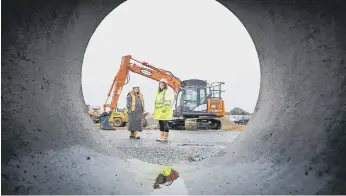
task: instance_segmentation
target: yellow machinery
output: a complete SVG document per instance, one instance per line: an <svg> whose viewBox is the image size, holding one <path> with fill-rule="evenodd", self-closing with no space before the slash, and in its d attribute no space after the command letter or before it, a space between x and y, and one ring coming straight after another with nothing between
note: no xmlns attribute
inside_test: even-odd
<svg viewBox="0 0 346 196"><path fill-rule="evenodd" d="M100 115L101 115L100 111L100 107L93 107L89 105L87 105L88 109L88 113L89 115L92 119L94 123L99 123L100 121Z"/></svg>
<svg viewBox="0 0 346 196"><path fill-rule="evenodd" d="M118 109L114 110L110 116L105 118L105 114L107 116L109 115L108 112L104 112L100 115L100 119L101 129L108 130L110 130L115 129L111 127L125 127L128 122L128 109L124 108L126 109ZM142 125L143 127L147 127L148 125L148 123L146 119L145 119L148 114L148 112L146 112L142 114ZM108 127L103 127L102 124L107 124L103 121L108 121ZM107 104L106 106L108 106ZM104 123L101 123L102 122Z"/></svg>
<svg viewBox="0 0 346 196"><path fill-rule="evenodd" d="M118 127L122 127L126 126L126 125L128 121L128 110L126 109L122 109L124 110L116 109L118 110L114 110L109 119L109 121L113 126Z"/></svg>

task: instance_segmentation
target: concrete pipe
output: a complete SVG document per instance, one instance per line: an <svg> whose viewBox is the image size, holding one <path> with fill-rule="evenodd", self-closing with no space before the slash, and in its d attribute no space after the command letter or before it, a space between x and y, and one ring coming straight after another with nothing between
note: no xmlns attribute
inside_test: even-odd
<svg viewBox="0 0 346 196"><path fill-rule="evenodd" d="M307 0L295 1L250 0L246 1L226 0L220 2L237 16L247 29L255 44L260 61L261 71L261 88L256 109L244 133L220 155L204 162L200 168L187 177L186 182L189 194L346 194L346 157L346 128L345 95L346 49L345 1L340 0L328 1L317 0L313 2ZM21 0L8 0L2 2L2 119L2 194L147 194L152 182L146 182L140 170L132 170L122 154L114 150L99 132L94 131L93 124L88 116L81 89L81 72L83 56L90 38L101 20L123 1L113 0L95 1Z"/></svg>

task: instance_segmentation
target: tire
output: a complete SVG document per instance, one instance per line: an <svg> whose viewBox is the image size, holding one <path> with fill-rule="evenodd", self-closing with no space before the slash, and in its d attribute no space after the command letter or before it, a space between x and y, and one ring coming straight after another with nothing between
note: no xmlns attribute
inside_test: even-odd
<svg viewBox="0 0 346 196"><path fill-rule="evenodd" d="M123 123L121 119L122 118L115 118L113 121L113 125L116 127L121 127Z"/></svg>

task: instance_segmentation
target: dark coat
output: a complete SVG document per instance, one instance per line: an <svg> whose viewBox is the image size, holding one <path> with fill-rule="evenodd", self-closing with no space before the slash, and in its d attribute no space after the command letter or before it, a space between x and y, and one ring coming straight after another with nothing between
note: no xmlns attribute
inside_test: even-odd
<svg viewBox="0 0 346 196"><path fill-rule="evenodd" d="M131 111L132 99L132 97L130 93L127 96L127 100L128 118L128 130L131 131L141 131L142 129L142 115L144 111L143 112L143 107L141 99L137 96L134 96L136 100L135 101L135 110L133 111Z"/></svg>

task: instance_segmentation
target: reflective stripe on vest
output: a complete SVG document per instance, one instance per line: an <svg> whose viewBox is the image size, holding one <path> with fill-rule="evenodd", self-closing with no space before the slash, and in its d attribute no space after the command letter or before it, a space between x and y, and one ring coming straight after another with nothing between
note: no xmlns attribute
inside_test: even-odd
<svg viewBox="0 0 346 196"><path fill-rule="evenodd" d="M166 96L166 91L165 89L162 96L162 100L160 101L157 100L158 96L156 97L155 106L156 109L161 109L165 107L169 107L171 104L171 100L167 100L167 101L165 100ZM160 95L160 93L157 94Z"/></svg>
<svg viewBox="0 0 346 196"><path fill-rule="evenodd" d="M144 110L144 102L143 95L139 93L139 94L138 96L134 94L134 91L132 91L130 92L131 98L131 102L132 100L131 105L131 110L132 112L135 111L136 101L136 97L137 97L141 100L142 106L142 110Z"/></svg>

